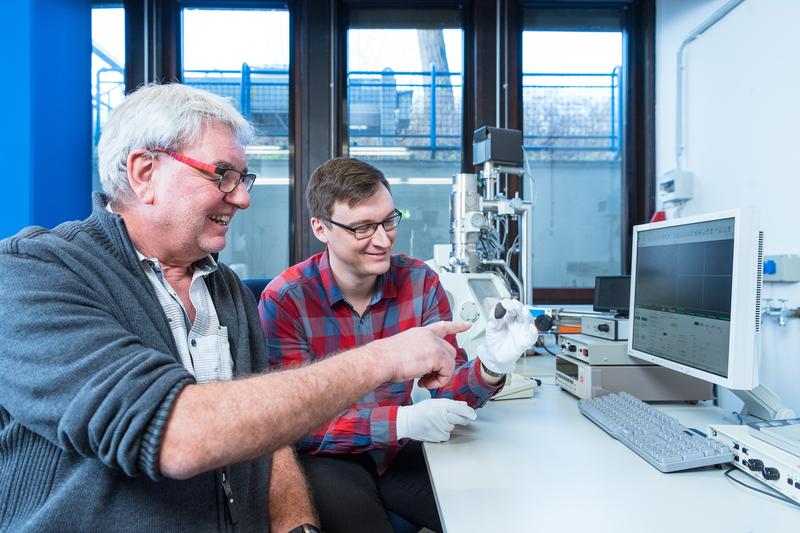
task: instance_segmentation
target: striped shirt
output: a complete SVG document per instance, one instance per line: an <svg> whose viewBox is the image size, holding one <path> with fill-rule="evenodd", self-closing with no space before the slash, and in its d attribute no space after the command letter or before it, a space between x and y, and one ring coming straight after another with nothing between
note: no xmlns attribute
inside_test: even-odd
<svg viewBox="0 0 800 533"><path fill-rule="evenodd" d="M154 258L147 258L136 248L136 253L145 272L154 289L166 316L179 353L182 365L195 377L197 383L231 379L233 372L227 327L221 326L209 291L205 283L205 277L217 270L217 264L210 255L195 263L189 294L190 300L196 311L194 323L191 323L182 301L163 275L158 260Z"/></svg>
<svg viewBox="0 0 800 533"><path fill-rule="evenodd" d="M378 278L376 292L361 317L345 299L333 276L327 250L287 269L272 281L261 295L259 307L262 328L266 336L270 368L299 366L415 327L452 319L450 306L437 274L422 262L402 255L392 255L389 271ZM384 383L299 442L299 449L315 454L369 452L377 463L379 472L383 472L406 441L397 439L396 420L398 407L410 404L413 381L401 383ZM465 401L473 407L481 407L500 386L489 386L482 378L479 364L469 360L464 350L457 347L455 336L448 336L447 341L457 348L456 373L448 384L432 392L432 397L444 397Z"/></svg>

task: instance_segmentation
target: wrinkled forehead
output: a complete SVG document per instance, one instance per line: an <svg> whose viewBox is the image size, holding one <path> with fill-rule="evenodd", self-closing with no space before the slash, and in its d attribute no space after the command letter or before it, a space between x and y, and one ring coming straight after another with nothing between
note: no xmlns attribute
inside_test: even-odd
<svg viewBox="0 0 800 533"><path fill-rule="evenodd" d="M186 143L180 150L190 156L194 154L205 162L219 166L239 168L237 167L246 166L246 155L244 146L231 128L226 125L212 122L204 125L191 142Z"/></svg>

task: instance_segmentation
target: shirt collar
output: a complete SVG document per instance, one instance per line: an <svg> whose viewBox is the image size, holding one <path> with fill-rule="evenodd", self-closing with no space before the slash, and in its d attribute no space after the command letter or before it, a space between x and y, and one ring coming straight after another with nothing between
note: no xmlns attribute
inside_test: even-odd
<svg viewBox="0 0 800 533"><path fill-rule="evenodd" d="M343 294L334 277L330 265L329 252L327 246L320 258L318 268L321 281L328 303L331 307L338 302L344 300ZM369 305L373 305L378 302L382 298L396 298L397 292L392 273L392 268L390 265L390 269L385 273L378 277L376 287L376 291L371 300Z"/></svg>
<svg viewBox="0 0 800 533"><path fill-rule="evenodd" d="M193 276L193 279L199 275L206 276L217 270L218 266L212 255L207 255L207 256L197 261L193 265L195 269ZM135 251L140 264L151 267L151 268L160 270L160 264L157 258L150 258L146 256L133 244L134 251ZM114 213L110 202L106 204L105 208L109 213Z"/></svg>

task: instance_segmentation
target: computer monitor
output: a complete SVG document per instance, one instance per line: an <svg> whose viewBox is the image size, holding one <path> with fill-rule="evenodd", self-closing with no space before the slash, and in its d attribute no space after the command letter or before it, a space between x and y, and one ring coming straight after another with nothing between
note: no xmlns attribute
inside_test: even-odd
<svg viewBox="0 0 800 533"><path fill-rule="evenodd" d="M731 389L750 390L758 385L757 335L760 325L760 305L763 235L758 229L757 215L751 210L737 210L634 226L630 304L631 328L628 343L628 354Z"/></svg>
<svg viewBox="0 0 800 533"><path fill-rule="evenodd" d="M624 317L628 315L630 300L630 276L599 276L595 278L595 284L593 306L593 311L608 312Z"/></svg>

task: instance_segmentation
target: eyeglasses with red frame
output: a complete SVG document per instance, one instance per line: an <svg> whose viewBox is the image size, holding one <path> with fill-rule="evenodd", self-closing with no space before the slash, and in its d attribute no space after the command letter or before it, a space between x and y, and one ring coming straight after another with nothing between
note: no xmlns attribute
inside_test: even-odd
<svg viewBox="0 0 800 533"><path fill-rule="evenodd" d="M191 167L218 176L213 178L200 175L205 179L217 182L219 190L226 194L234 191L241 182L247 191L250 191L257 176L252 173L243 173L234 169L221 167L199 161L174 151L163 148L154 148L150 151L165 153L174 159Z"/></svg>

